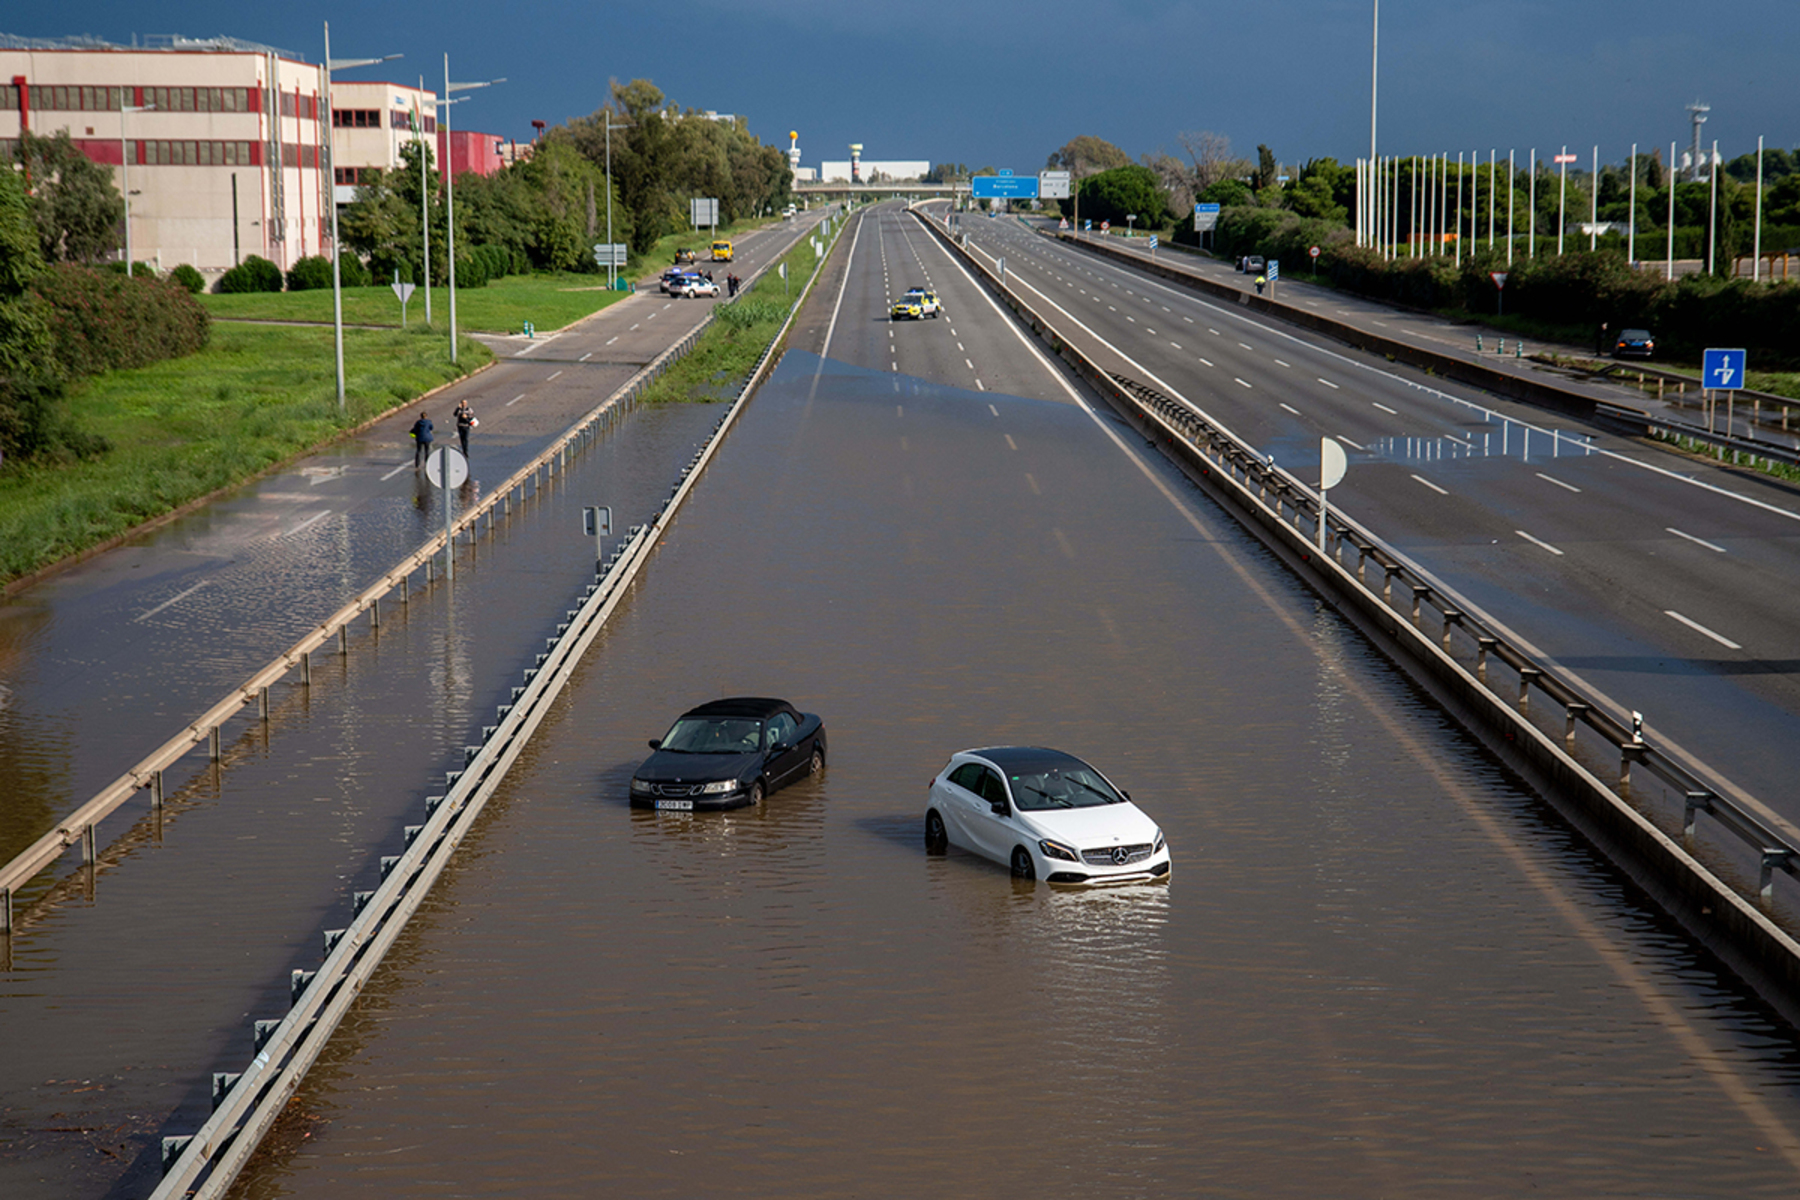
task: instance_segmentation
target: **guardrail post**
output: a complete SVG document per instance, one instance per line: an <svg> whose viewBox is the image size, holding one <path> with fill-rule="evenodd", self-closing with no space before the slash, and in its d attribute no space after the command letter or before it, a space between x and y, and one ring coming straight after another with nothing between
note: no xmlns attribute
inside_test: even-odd
<svg viewBox="0 0 1800 1200"><path fill-rule="evenodd" d="M434 582L435 566L435 556L431 556L426 559L425 564L426 579L428 586Z"/></svg>
<svg viewBox="0 0 1800 1200"><path fill-rule="evenodd" d="M306 651L301 654L301 682L303 686L310 687L312 681L311 674L311 651Z"/></svg>
<svg viewBox="0 0 1800 1200"><path fill-rule="evenodd" d="M151 793L151 801L153 809L162 809L164 802L164 779L162 770L158 769L152 773L148 786Z"/></svg>
<svg viewBox="0 0 1800 1200"><path fill-rule="evenodd" d="M1581 702L1567 702L1565 706L1566 714L1565 743L1571 747L1574 743L1577 723L1578 719L1590 711L1591 706Z"/></svg>
<svg viewBox="0 0 1800 1200"><path fill-rule="evenodd" d="M209 734L209 748L211 761L216 763L221 761L222 756L220 727L214 725Z"/></svg>
<svg viewBox="0 0 1800 1200"><path fill-rule="evenodd" d="M13 930L13 894L11 888L0 888L0 935L10 936Z"/></svg>
<svg viewBox="0 0 1800 1200"><path fill-rule="evenodd" d="M1412 623L1417 627L1421 622L1421 607L1423 599L1431 594L1432 589L1425 585L1414 584L1409 586L1412 594L1411 617Z"/></svg>
<svg viewBox="0 0 1800 1200"><path fill-rule="evenodd" d="M1700 811L1712 812L1713 793L1702 791L1685 793L1683 828L1684 838L1692 840L1696 829L1696 813Z"/></svg>
<svg viewBox="0 0 1800 1200"><path fill-rule="evenodd" d="M339 648L340 655L347 656L349 652L347 625L341 625L338 630Z"/></svg>
<svg viewBox="0 0 1800 1200"><path fill-rule="evenodd" d="M215 1111L222 1105L231 1088L241 1077L241 1073L233 1073L213 1072L211 1078L212 1082L211 1093L211 1107Z"/></svg>
<svg viewBox="0 0 1800 1200"><path fill-rule="evenodd" d="M1519 672L1519 687L1518 706L1522 712L1529 712L1529 690L1532 684L1544 674L1541 670L1531 667L1520 667Z"/></svg>
<svg viewBox="0 0 1800 1200"><path fill-rule="evenodd" d="M259 1020L253 1021L253 1053L260 1053L270 1038L278 1028L281 1022L277 1020Z"/></svg>
<svg viewBox="0 0 1800 1200"><path fill-rule="evenodd" d="M1641 761L1648 749L1643 743L1628 743L1620 747L1621 754L1620 785L1624 787L1629 787L1631 782L1631 764L1635 761Z"/></svg>
<svg viewBox="0 0 1800 1200"><path fill-rule="evenodd" d="M85 866L95 864L97 858L95 833L93 824L90 823L83 827L82 836L82 860Z"/></svg>
<svg viewBox="0 0 1800 1200"><path fill-rule="evenodd" d="M1384 573L1383 599L1385 604L1391 605L1393 579L1401 572L1402 568L1395 564L1383 564Z"/></svg>
<svg viewBox="0 0 1800 1200"><path fill-rule="evenodd" d="M1443 625L1442 644L1443 648L1447 653L1450 648L1453 629L1461 625L1464 615L1461 611L1451 608L1446 608L1443 612L1444 627Z"/></svg>
<svg viewBox="0 0 1800 1200"><path fill-rule="evenodd" d="M381 622L380 617L380 599L377 597L372 600L371 605L371 628L378 628Z"/></svg>
<svg viewBox="0 0 1800 1200"><path fill-rule="evenodd" d="M193 1139L193 1135L163 1136L160 1146L162 1171L166 1175L188 1145Z"/></svg>
<svg viewBox="0 0 1800 1200"><path fill-rule="evenodd" d="M297 1003L307 987L315 977L318 972L295 969L290 972L290 1006Z"/></svg>
<svg viewBox="0 0 1800 1200"><path fill-rule="evenodd" d="M264 685L259 691L259 717L265 723L269 721L270 717L269 688Z"/></svg>
<svg viewBox="0 0 1800 1200"><path fill-rule="evenodd" d="M1773 874L1776 868L1788 869L1796 852L1785 848L1764 848L1761 853L1760 888L1760 897L1765 906L1772 904Z"/></svg>

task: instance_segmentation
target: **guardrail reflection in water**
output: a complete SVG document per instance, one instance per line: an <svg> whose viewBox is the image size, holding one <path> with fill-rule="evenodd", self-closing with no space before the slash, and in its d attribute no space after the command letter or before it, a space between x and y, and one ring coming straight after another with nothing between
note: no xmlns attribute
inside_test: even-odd
<svg viewBox="0 0 1800 1200"><path fill-rule="evenodd" d="M1800 943L1773 921L1775 875L1800 876L1800 853L1795 840L1713 786L1643 736L1640 720L1559 676L1433 577L1364 527L1333 509L1326 518L1324 556L1318 553L1319 496L1190 404L1097 365L982 261L983 256L922 216L920 221L1105 399L1210 490L1233 504L1237 516L1321 592L1339 597L1341 610L1404 663L1424 667L1423 679L1450 711L1489 745L1533 780L1583 832L1656 900L1796 1024L1800 1024ZM1752 896L1743 896L1697 857L1698 816L1704 813L1750 853L1759 871ZM1635 805L1655 811L1656 797L1632 785L1638 770L1667 786L1680 808L1679 834L1668 833ZM1616 786L1600 779L1577 756L1592 761L1617 762ZM1542 698L1562 717L1560 737L1539 726ZM1516 693L1504 693L1492 677L1496 663L1517 683ZM1662 814L1663 824L1676 824L1672 807Z"/></svg>

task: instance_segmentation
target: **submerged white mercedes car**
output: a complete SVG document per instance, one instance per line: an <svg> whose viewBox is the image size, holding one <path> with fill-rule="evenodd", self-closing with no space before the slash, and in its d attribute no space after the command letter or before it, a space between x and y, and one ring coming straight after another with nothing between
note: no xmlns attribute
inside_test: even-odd
<svg viewBox="0 0 1800 1200"><path fill-rule="evenodd" d="M958 752L931 782L923 823L927 853L942 854L952 845L1008 866L1015 877L1071 886L1156 881L1168 878L1172 861L1160 828L1095 768L1073 755L1038 747L995 747Z"/></svg>

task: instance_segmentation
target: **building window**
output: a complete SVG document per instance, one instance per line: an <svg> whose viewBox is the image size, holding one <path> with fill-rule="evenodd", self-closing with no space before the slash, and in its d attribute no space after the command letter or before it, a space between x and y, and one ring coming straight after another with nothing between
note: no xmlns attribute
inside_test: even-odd
<svg viewBox="0 0 1800 1200"><path fill-rule="evenodd" d="M359 110L338 109L333 111L333 125L342 128L380 128L380 110Z"/></svg>
<svg viewBox="0 0 1800 1200"><path fill-rule="evenodd" d="M0 111L18 111L20 106L20 88L16 85L0 85Z"/></svg>

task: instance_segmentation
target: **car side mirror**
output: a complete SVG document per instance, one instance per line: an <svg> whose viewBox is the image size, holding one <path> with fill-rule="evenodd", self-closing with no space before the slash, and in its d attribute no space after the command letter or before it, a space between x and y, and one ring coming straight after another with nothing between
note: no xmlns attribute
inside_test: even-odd
<svg viewBox="0 0 1800 1200"><path fill-rule="evenodd" d="M1006 801L1001 800L991 802L991 809L995 814L1004 816L1008 814L1008 805Z"/></svg>
<svg viewBox="0 0 1800 1200"><path fill-rule="evenodd" d="M770 750L771 755L781 754L791 750L793 748L792 744L784 742L780 742L772 746Z"/></svg>
<svg viewBox="0 0 1800 1200"><path fill-rule="evenodd" d="M660 739L648 739L648 746L653 750L660 750L662 743Z"/></svg>

